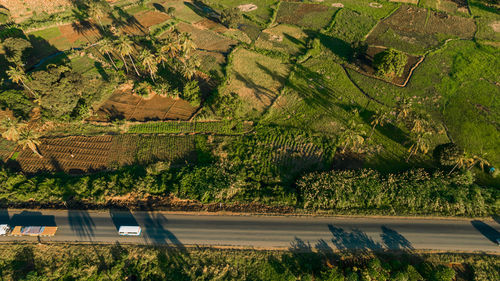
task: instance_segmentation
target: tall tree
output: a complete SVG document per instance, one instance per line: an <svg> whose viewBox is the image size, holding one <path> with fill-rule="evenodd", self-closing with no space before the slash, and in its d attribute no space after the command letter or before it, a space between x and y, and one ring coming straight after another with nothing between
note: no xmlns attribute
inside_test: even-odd
<svg viewBox="0 0 500 281"><path fill-rule="evenodd" d="M112 54L115 50L115 47L110 39L106 38L105 37L102 41L101 39L99 50L107 55L109 59L113 65L116 70L117 68L117 67L112 56Z"/></svg>
<svg viewBox="0 0 500 281"><path fill-rule="evenodd" d="M149 50L145 49L141 52L140 58L144 67L147 69L153 81L155 81L155 76L158 70L157 61L157 59L154 54L152 54Z"/></svg>
<svg viewBox="0 0 500 281"><path fill-rule="evenodd" d="M121 36L118 41L118 46L117 44L118 51L123 60L126 67L128 73L128 68L126 64L125 57L126 56L128 56L131 61L132 64L137 75L140 76L140 74L137 69L132 56L134 49L132 40L129 37L125 36Z"/></svg>
<svg viewBox="0 0 500 281"><path fill-rule="evenodd" d="M31 93L33 97L37 96L35 92L29 87L27 86L26 82L28 78L26 74L22 68L18 66L16 67L9 66L9 68L6 72L10 80L15 83L18 84L22 85L25 89L28 89Z"/></svg>
<svg viewBox="0 0 500 281"><path fill-rule="evenodd" d="M102 19L107 15L106 8L107 8L104 4L103 2L99 1L95 2L91 2L89 5L88 10L88 14L93 18L97 20L101 28L104 28L104 26L102 22Z"/></svg>
<svg viewBox="0 0 500 281"><path fill-rule="evenodd" d="M43 158L38 149L38 147L40 144L39 137L30 130L26 129L21 131L17 144L21 146L22 148L23 149L30 148L33 152L34 153L41 158Z"/></svg>

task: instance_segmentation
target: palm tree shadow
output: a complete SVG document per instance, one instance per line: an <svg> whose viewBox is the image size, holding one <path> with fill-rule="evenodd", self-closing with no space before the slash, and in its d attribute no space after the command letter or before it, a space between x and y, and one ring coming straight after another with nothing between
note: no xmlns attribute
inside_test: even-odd
<svg viewBox="0 0 500 281"><path fill-rule="evenodd" d="M333 236L332 242L338 250L343 251L355 251L364 252L377 251L382 250L382 246L380 243L376 242L365 233L358 229L353 229L350 233L341 228L329 224L328 227Z"/></svg>
<svg viewBox="0 0 500 281"><path fill-rule="evenodd" d="M381 235L382 240L386 247L390 250L404 250L408 251L410 250L414 250L414 248L411 243L410 241L409 241L402 235L396 231L392 229L385 226L381 227L383 233Z"/></svg>
<svg viewBox="0 0 500 281"><path fill-rule="evenodd" d="M143 224L145 229L144 233L146 242L150 244L157 245L167 245L178 250L186 251L185 247L173 233L164 227L168 222L167 218L163 214L157 213L146 212L143 220Z"/></svg>
<svg viewBox="0 0 500 281"><path fill-rule="evenodd" d="M95 224L92 218L86 210L68 210L68 219L70 226L71 230L73 230L77 234L80 239L86 239L91 240L94 236Z"/></svg>
<svg viewBox="0 0 500 281"><path fill-rule="evenodd" d="M477 230L489 240L494 243L496 244L497 243L497 239L500 239L500 232L499 232L495 229L487 224L481 221L477 220L472 220L474 221L471 221L472 226Z"/></svg>

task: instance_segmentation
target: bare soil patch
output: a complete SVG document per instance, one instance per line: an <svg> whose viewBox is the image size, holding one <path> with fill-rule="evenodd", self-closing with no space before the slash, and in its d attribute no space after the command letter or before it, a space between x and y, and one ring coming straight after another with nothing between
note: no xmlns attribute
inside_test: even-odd
<svg viewBox="0 0 500 281"><path fill-rule="evenodd" d="M492 28L494 32L500 32L500 21L495 21L491 23L490 26Z"/></svg>
<svg viewBox="0 0 500 281"><path fill-rule="evenodd" d="M100 36L98 30L94 28L83 29L79 30L75 25L69 24L65 24L67 25L62 25L58 27L62 35L49 41L50 42L55 42L63 38L67 40L72 44L78 41L88 41L93 42L97 40Z"/></svg>
<svg viewBox="0 0 500 281"><path fill-rule="evenodd" d="M332 3L331 6L337 8L343 8L344 6L344 4L342 3Z"/></svg>
<svg viewBox="0 0 500 281"><path fill-rule="evenodd" d="M239 4L238 9L240 9L240 11L245 12L250 12L256 10L257 10L258 7L254 4L242 4L244 5L240 5Z"/></svg>
<svg viewBox="0 0 500 281"><path fill-rule="evenodd" d="M204 30L206 29L211 30L218 33L224 33L228 31L228 29L223 25L207 18L204 19L193 24L193 26L199 29Z"/></svg>
<svg viewBox="0 0 500 281"><path fill-rule="evenodd" d="M90 118L89 121L106 122L123 119L132 121L187 120L194 114L197 109L187 102L181 99L176 99L154 95L147 99L144 99L136 95L132 94L131 87L127 87L119 89L96 111L96 115Z"/></svg>
<svg viewBox="0 0 500 281"><path fill-rule="evenodd" d="M44 12L50 14L63 11L68 8L71 4L71 0L6 0L0 0L0 5L6 7L10 12L13 19L17 22L19 22L28 17L32 16L35 11L38 13Z"/></svg>
<svg viewBox="0 0 500 281"><path fill-rule="evenodd" d="M363 74L368 76L373 77L387 81L398 86L405 86L409 78L413 71L418 65L421 61L422 57L407 54L408 61L401 76L393 77L392 78L376 76L376 70L372 67L372 63L375 55L387 49L383 47L378 47L370 46L367 50L366 55L364 59L359 59L352 65L347 66L352 68Z"/></svg>
<svg viewBox="0 0 500 281"><path fill-rule="evenodd" d="M136 18L140 25L144 27L144 28L148 28L155 25L160 24L166 21L171 18L171 17L164 13L163 13L156 11L145 11L134 15L135 19Z"/></svg>
<svg viewBox="0 0 500 281"><path fill-rule="evenodd" d="M381 8L384 6L381 4L376 2L373 2L369 3L369 6L373 8Z"/></svg>

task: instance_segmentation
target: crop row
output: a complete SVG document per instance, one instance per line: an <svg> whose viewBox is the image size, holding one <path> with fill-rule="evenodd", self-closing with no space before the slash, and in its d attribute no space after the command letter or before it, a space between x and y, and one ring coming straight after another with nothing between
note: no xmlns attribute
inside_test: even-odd
<svg viewBox="0 0 500 281"><path fill-rule="evenodd" d="M247 123L243 122L236 123L228 121L195 122L181 121L173 121L169 122L153 122L135 125L133 125L129 128L128 133L151 134L161 134L163 133L168 134L191 133L206 133L226 135L242 134L250 130L252 126Z"/></svg>

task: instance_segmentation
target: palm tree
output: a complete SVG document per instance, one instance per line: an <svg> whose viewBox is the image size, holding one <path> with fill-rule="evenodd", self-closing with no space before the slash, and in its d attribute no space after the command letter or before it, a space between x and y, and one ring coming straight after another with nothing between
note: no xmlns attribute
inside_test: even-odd
<svg viewBox="0 0 500 281"><path fill-rule="evenodd" d="M411 101L406 100L408 99L403 98L397 102L395 109L396 119L398 121L403 122L411 115L412 109L412 105Z"/></svg>
<svg viewBox="0 0 500 281"><path fill-rule="evenodd" d="M102 29L103 27L103 25L101 20L107 15L105 7L102 2L91 2L88 8L88 13L92 18L96 19L101 27Z"/></svg>
<svg viewBox="0 0 500 281"><path fill-rule="evenodd" d="M200 66L200 61L195 57L193 57L180 64L182 65L181 66L181 71L184 78L191 80L196 73L196 69Z"/></svg>
<svg viewBox="0 0 500 281"><path fill-rule="evenodd" d="M27 129L28 130L22 130L20 134L19 139L17 142L22 148L23 149L30 148L35 154L41 158L43 158L43 157L38 150L38 147L41 143L38 138L38 135L34 134L31 130Z"/></svg>
<svg viewBox="0 0 500 281"><path fill-rule="evenodd" d="M430 142L429 138L431 134L430 132L424 132L416 134L415 142L412 145L408 150L409 154L408 159L407 157L406 162L408 162L411 156L415 155L419 151L425 154L429 151L430 147Z"/></svg>
<svg viewBox="0 0 500 281"><path fill-rule="evenodd" d="M2 133L2 137L10 141L18 142L20 135L20 130L26 125L24 124L19 122L17 118L10 118L9 117L2 119L2 120L0 124L0 128L5 131Z"/></svg>
<svg viewBox="0 0 500 281"><path fill-rule="evenodd" d="M135 65L132 55L134 51L133 43L131 39L129 37L125 36L121 36L119 39L117 47L119 53L123 60L126 67L128 73L128 68L124 57L127 56L130 58L132 64L137 75L140 76L140 75Z"/></svg>
<svg viewBox="0 0 500 281"><path fill-rule="evenodd" d="M428 121L422 118L416 117L417 118L413 118L411 123L411 127L410 131L413 133L418 134L423 133L428 131L429 127Z"/></svg>
<svg viewBox="0 0 500 281"><path fill-rule="evenodd" d="M448 174L450 174L457 168L461 169L469 167L472 167L474 162L474 159L469 156L468 154L464 153L454 159L455 164Z"/></svg>
<svg viewBox="0 0 500 281"><path fill-rule="evenodd" d="M191 36L189 33L182 33L179 37L179 44L181 48L181 51L184 57L187 58L191 52L191 51L195 49L196 47L195 43L192 41Z"/></svg>
<svg viewBox="0 0 500 281"><path fill-rule="evenodd" d="M178 56L181 48L179 42L171 37L170 37L165 40L163 45L160 50L161 53L168 54L168 55L170 58L174 58Z"/></svg>
<svg viewBox="0 0 500 281"><path fill-rule="evenodd" d="M382 127L390 121L388 112L385 112L377 111L376 114L372 120L371 125L372 125L372 129L369 137L367 138L369 139L371 138L373 134L376 127L376 126L380 126Z"/></svg>
<svg viewBox="0 0 500 281"><path fill-rule="evenodd" d="M343 146L341 153L345 153L348 147L354 151L359 151L360 146L364 143L365 140L364 135L366 135L364 130L363 125L357 123L353 120L350 120L347 127L343 132L340 137L339 142L341 146Z"/></svg>
<svg viewBox="0 0 500 281"><path fill-rule="evenodd" d="M102 41L101 39L99 51L105 53L108 57L109 59L112 63L115 69L117 69L117 67L112 56L111 55L115 48L112 42L112 41L107 38L104 38Z"/></svg>
<svg viewBox="0 0 500 281"><path fill-rule="evenodd" d="M9 66L9 68L6 72L10 80L15 83L18 84L22 85L22 86L30 91L33 97L37 97L34 91L26 85L26 82L28 78L23 69L19 66L15 67Z"/></svg>
<svg viewBox="0 0 500 281"><path fill-rule="evenodd" d="M155 79L154 78L158 70L157 61L157 59L154 54L152 54L149 50L145 49L141 52L140 58L142 61L143 66L147 69L148 69L150 75L154 83Z"/></svg>

